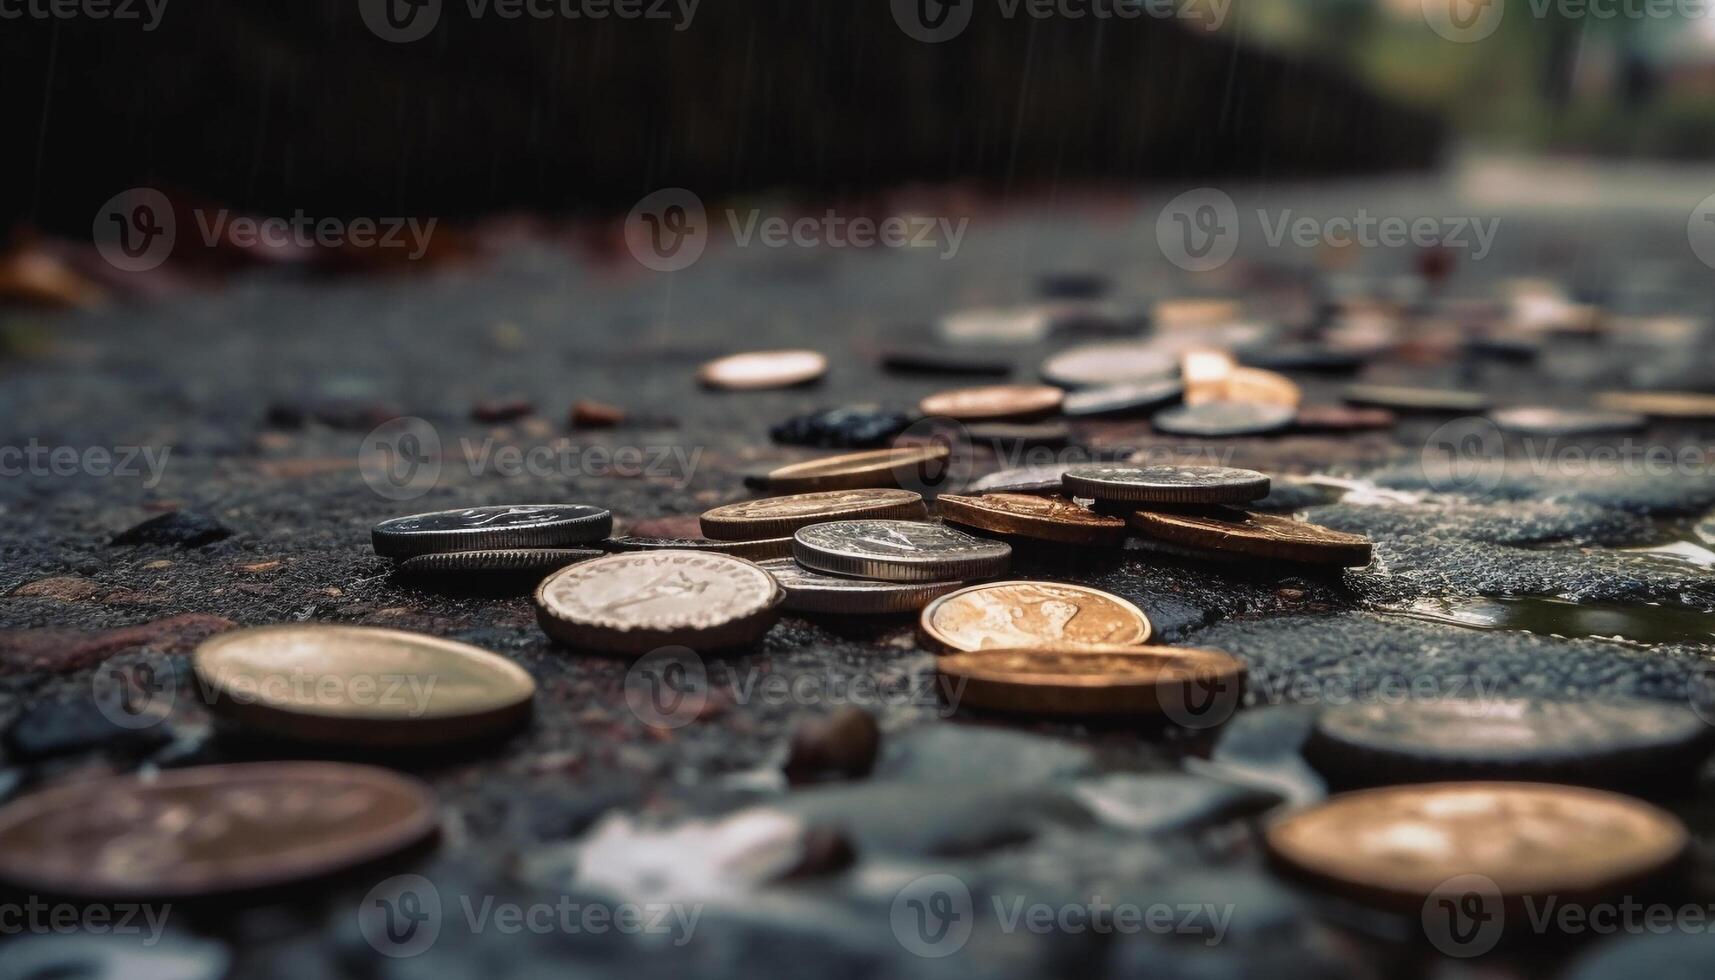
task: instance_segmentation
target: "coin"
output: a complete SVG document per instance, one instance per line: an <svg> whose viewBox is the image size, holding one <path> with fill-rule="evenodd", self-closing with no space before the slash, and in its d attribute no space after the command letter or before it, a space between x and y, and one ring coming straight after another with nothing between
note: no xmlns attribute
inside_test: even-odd
<svg viewBox="0 0 1715 980"><path fill-rule="evenodd" d="M1063 388L1075 389L1144 382L1159 382L1176 374L1179 368L1178 356L1161 346L1147 343L1129 342L1082 345L1055 354L1042 364L1040 373L1043 380Z"/></svg>
<svg viewBox="0 0 1715 980"><path fill-rule="evenodd" d="M728 390L759 390L792 387L815 381L827 372L828 362L824 354L809 350L779 350L737 354L706 363L699 369L698 378L707 387Z"/></svg>
<svg viewBox="0 0 1715 980"><path fill-rule="evenodd" d="M220 634L201 643L191 662L212 711L261 734L329 745L389 748L422 748L483 739L516 729L528 721L536 685L528 673L509 660L477 647L435 637L396 630L322 625L257 627Z"/></svg>
<svg viewBox="0 0 1715 980"><path fill-rule="evenodd" d="M1221 349L1193 348L1182 352L1180 360L1180 373L1185 389L1184 402L1193 406L1229 400L1226 396L1226 383L1238 366L1231 354Z"/></svg>
<svg viewBox="0 0 1715 980"><path fill-rule="evenodd" d="M936 661L944 692L956 693L957 705L1038 715L1122 715L1136 717L1158 715L1213 685L1242 688L1247 675L1244 663L1221 652L1163 647L1101 646L1076 648L991 649L945 655Z"/></svg>
<svg viewBox="0 0 1715 980"><path fill-rule="evenodd" d="M784 609L801 612L856 615L897 613L917 611L934 598L965 587L962 581L900 583L824 575L805 568L790 558L762 562L762 567L774 577L786 594Z"/></svg>
<svg viewBox="0 0 1715 980"><path fill-rule="evenodd" d="M985 358L962 350L896 349L883 354L881 360L882 369L895 373L995 377L1004 377L1012 373L1012 363L1006 360Z"/></svg>
<svg viewBox="0 0 1715 980"><path fill-rule="evenodd" d="M1203 505L1249 502L1267 496L1270 490L1270 477L1257 471L1224 467L1159 465L1153 466L1082 465L1068 468L1063 481L1068 496L1095 500L1144 504Z"/></svg>
<svg viewBox="0 0 1715 980"><path fill-rule="evenodd" d="M1116 547L1124 543L1127 528L1124 520L1096 513L1063 497L995 493L979 496L942 495L936 502L945 522L987 533L1028 538L1064 544Z"/></svg>
<svg viewBox="0 0 1715 980"><path fill-rule="evenodd" d="M957 312L941 318L936 327L941 339L949 343L979 345L994 344L1011 345L1039 343L1046 338L1052 326L1052 319L1048 311L1040 306L994 309L975 309Z"/></svg>
<svg viewBox="0 0 1715 980"><path fill-rule="evenodd" d="M0 878L24 891L101 901L190 899L270 889L321 878L392 855L428 839L437 830L433 792L416 780L380 768L328 762L265 762L172 769L136 776L85 779L37 791L0 808Z"/></svg>
<svg viewBox="0 0 1715 980"><path fill-rule="evenodd" d="M580 549L511 549L426 554L407 559L400 563L399 570L407 574L422 575L494 573L498 574L525 573L544 574L577 562L601 556L603 551Z"/></svg>
<svg viewBox="0 0 1715 980"><path fill-rule="evenodd" d="M1650 392L1608 392L1597 395L1595 402L1599 408L1622 412L1629 412L1660 418L1705 419L1715 418L1715 393L1654 391Z"/></svg>
<svg viewBox="0 0 1715 980"><path fill-rule="evenodd" d="M1345 432L1384 429L1392 428L1398 421L1397 416L1385 409L1326 405L1307 405L1299 407L1293 428L1309 432Z"/></svg>
<svg viewBox="0 0 1715 980"><path fill-rule="evenodd" d="M1686 852L1690 835L1678 818L1641 801L1593 789L1530 783L1454 782L1367 790L1344 794L1275 822L1265 835L1274 857L1293 870L1371 902L1416 911L1451 879L1482 875L1505 899L1550 898L1567 905L1617 894L1669 868Z"/></svg>
<svg viewBox="0 0 1715 980"><path fill-rule="evenodd" d="M924 398L918 408L926 416L949 418L964 422L1038 419L1053 414L1059 409L1064 394L1059 388L1037 385L996 385L943 392Z"/></svg>
<svg viewBox="0 0 1715 980"><path fill-rule="evenodd" d="M749 645L760 639L777 619L783 594L771 576L753 562L722 554L686 551L651 551L632 554L619 554L569 567L545 579L536 592L537 618L544 631L557 641L576 648L624 654L644 653L665 646L685 646L704 651Z"/></svg>
<svg viewBox="0 0 1715 980"><path fill-rule="evenodd" d="M1171 545L1297 563L1358 567L1368 566L1372 556L1371 542L1365 537L1275 515L1233 510L1217 516L1136 511L1128 518L1131 528L1144 537Z"/></svg>
<svg viewBox="0 0 1715 980"><path fill-rule="evenodd" d="M963 489L965 493L999 493L1060 494L1063 488L1063 475L1068 466L1059 464L1016 468L1000 471L975 480Z"/></svg>
<svg viewBox="0 0 1715 980"><path fill-rule="evenodd" d="M1220 398L1225 401L1297 408L1303 400L1302 388L1284 376L1271 371L1249 367L1235 367L1224 380Z"/></svg>
<svg viewBox="0 0 1715 980"><path fill-rule="evenodd" d="M608 509L585 505L516 505L479 507L414 515L387 520L373 527L372 540L375 553L386 557L407 558L429 553L546 548L554 548L599 540L611 534L612 518Z"/></svg>
<svg viewBox="0 0 1715 980"><path fill-rule="evenodd" d="M1236 352L1239 362L1246 366L1273 371L1336 374L1354 372L1363 366L1364 359L1349 351L1313 343L1277 343L1247 347Z"/></svg>
<svg viewBox="0 0 1715 980"><path fill-rule="evenodd" d="M1270 434L1290 427L1296 418L1296 411L1289 406L1234 402L1215 402L1206 404L1173 408L1156 414L1151 421L1152 426L1161 433L1201 438L1233 437Z"/></svg>
<svg viewBox="0 0 1715 980"><path fill-rule="evenodd" d="M1238 320L1242 315L1242 306L1238 301L1218 298L1185 298L1157 302L1152 313L1152 321L1156 328L1164 331L1219 326Z"/></svg>
<svg viewBox="0 0 1715 980"><path fill-rule="evenodd" d="M1066 425L1056 422L1041 422L1037 423L977 423L969 426L966 433L972 445L994 447L997 453L1004 454L1006 450L1038 448L1057 448L1065 446L1071 441L1072 433Z"/></svg>
<svg viewBox="0 0 1715 980"><path fill-rule="evenodd" d="M1306 759L1341 785L1499 778L1620 787L1641 787L1670 792L1686 787L1715 747L1715 731L1686 705L1634 698L1579 701L1487 698L1474 700L1452 699L1383 704L1353 703L1324 710L1303 749Z"/></svg>
<svg viewBox="0 0 1715 980"><path fill-rule="evenodd" d="M908 490L866 489L812 493L736 503L712 509L702 514L701 525L704 535L717 540L741 540L790 536L799 528L813 524L846 519L887 519L926 520L927 511L920 494Z"/></svg>
<svg viewBox="0 0 1715 980"><path fill-rule="evenodd" d="M1571 436L1591 434L1606 434L1638 431L1647 427L1648 421L1643 415L1627 412L1588 410L1570 410L1542 407L1517 407L1492 411L1488 417L1503 430L1522 434Z"/></svg>
<svg viewBox="0 0 1715 980"><path fill-rule="evenodd" d="M830 574L903 582L923 582L985 578L1005 573L1010 564L1011 547L1004 543L982 539L933 523L884 520L867 520L818 524L800 529L795 535L793 555L805 568Z"/></svg>
<svg viewBox="0 0 1715 980"><path fill-rule="evenodd" d="M1067 394L1062 405L1062 413L1069 417L1100 418L1144 414L1182 399L1185 387L1178 380L1166 379L1157 381L1117 384L1078 390Z"/></svg>
<svg viewBox="0 0 1715 980"><path fill-rule="evenodd" d="M1453 414L1482 412L1490 405L1488 396L1480 392L1372 384L1354 384L1344 388L1343 397L1347 403L1385 408L1397 411Z"/></svg>
<svg viewBox="0 0 1715 980"><path fill-rule="evenodd" d="M792 537L785 537L747 541L720 541L697 538L661 538L638 536L626 536L609 539L600 544L610 552L627 553L658 551L687 551L727 555L752 561L759 561L787 557L791 555Z"/></svg>
<svg viewBox="0 0 1715 980"><path fill-rule="evenodd" d="M826 457L777 468L767 475L766 482L771 490L781 493L897 487L901 480L924 469L938 466L952 454L947 445L932 444L919 446L907 446Z"/></svg>
<svg viewBox="0 0 1715 980"><path fill-rule="evenodd" d="M942 650L964 652L986 649L1020 649L1073 646L1140 645L1148 640L1153 628L1143 612L1127 600L1095 589L1062 583L1017 581L976 585L939 598L925 608L920 619L920 634L929 645Z"/></svg>

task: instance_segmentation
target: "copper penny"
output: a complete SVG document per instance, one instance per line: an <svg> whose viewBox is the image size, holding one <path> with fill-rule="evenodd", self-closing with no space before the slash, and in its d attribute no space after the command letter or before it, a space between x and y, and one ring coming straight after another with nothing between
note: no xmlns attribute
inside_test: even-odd
<svg viewBox="0 0 1715 980"><path fill-rule="evenodd" d="M1300 405L1294 425L1299 430L1313 432L1343 432L1388 429L1393 427L1398 420L1395 414L1385 409L1327 405Z"/></svg>
<svg viewBox="0 0 1715 980"><path fill-rule="evenodd" d="M1130 527L1142 536L1178 547L1209 550L1289 562L1356 567L1368 566L1373 554L1369 538L1279 516L1233 510L1217 516L1138 511L1129 517Z"/></svg>
<svg viewBox="0 0 1715 980"><path fill-rule="evenodd" d="M703 651L749 645L762 637L778 618L783 593L771 575L750 561L712 552L662 550L618 554L572 566L545 579L536 592L538 622L549 636L571 647L623 654L645 653L663 646L686 646Z"/></svg>
<svg viewBox="0 0 1715 980"><path fill-rule="evenodd" d="M706 363L699 369L698 378L707 387L729 390L759 390L790 387L809 383L823 377L829 364L824 354L809 350L780 350L737 354Z"/></svg>
<svg viewBox="0 0 1715 980"><path fill-rule="evenodd" d="M924 415L970 422L1037 419L1052 415L1060 409L1064 396L1063 389L1044 385L1000 385L955 390L932 395L922 400L919 407Z"/></svg>
<svg viewBox="0 0 1715 980"><path fill-rule="evenodd" d="M167 770L149 775L93 779L49 788L21 798L0 809L0 878L27 891L105 901L187 899L281 887L327 876L392 855L429 838L437 828L432 790L415 779L374 767L324 762L267 762Z"/></svg>
<svg viewBox="0 0 1715 980"><path fill-rule="evenodd" d="M963 652L986 649L1007 649L1079 646L1140 645L1148 640L1153 630L1147 616L1133 604L1117 596L1084 586L1047 582L1013 581L973 586L939 598L924 609L920 619L920 632L925 642L941 650Z"/></svg>
<svg viewBox="0 0 1715 980"><path fill-rule="evenodd" d="M1599 394L1595 401L1599 408L1660 418L1704 419L1715 418L1715 394L1694 392L1648 391L1642 392L1611 392Z"/></svg>
<svg viewBox="0 0 1715 980"><path fill-rule="evenodd" d="M1495 899L1549 898L1568 903L1612 896L1667 869L1687 850L1690 835L1677 817L1641 801L1604 791L1540 783L1454 782L1394 787L1345 794L1275 822L1267 831L1267 843L1276 858L1292 869L1368 901L1415 909L1453 880L1476 876L1497 892Z"/></svg>
<svg viewBox="0 0 1715 980"><path fill-rule="evenodd" d="M778 493L785 493L898 487L904 481L921 479L921 474L944 465L952 452L947 445L930 444L919 446L907 446L839 455L789 465L771 471L766 478L767 488Z"/></svg>
<svg viewBox="0 0 1715 980"><path fill-rule="evenodd" d="M993 710L1046 715L1161 715L1189 702L1196 689L1220 684L1238 694L1246 681L1245 664L1221 652L1169 647L1104 646L1079 648L998 649L945 655L936 661L943 689L960 704Z"/></svg>
<svg viewBox="0 0 1715 980"><path fill-rule="evenodd" d="M943 521L987 533L1028 538L1064 544L1115 547L1123 544L1127 532L1125 520L1096 513L1062 496L1045 496L1022 494L993 493L980 496L942 495L937 501Z"/></svg>
<svg viewBox="0 0 1715 980"><path fill-rule="evenodd" d="M750 540L766 538L790 537L798 528L834 520L872 519L924 520L928 514L921 495L912 491L893 489L861 489L810 493L730 504L707 511L701 517L702 534L714 540Z"/></svg>

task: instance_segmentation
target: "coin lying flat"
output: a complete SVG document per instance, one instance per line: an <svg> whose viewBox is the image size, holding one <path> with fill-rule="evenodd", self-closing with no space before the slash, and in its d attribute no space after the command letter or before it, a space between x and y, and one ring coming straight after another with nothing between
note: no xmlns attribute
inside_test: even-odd
<svg viewBox="0 0 1715 980"><path fill-rule="evenodd" d="M1244 314L1240 301L1220 298L1181 298L1160 301L1153 307L1151 319L1158 330L1173 330L1220 326L1239 319Z"/></svg>
<svg viewBox="0 0 1715 980"><path fill-rule="evenodd" d="M1176 380L1165 380L1107 385L1068 392L1063 402L1062 411L1066 416L1076 418L1100 418L1147 414L1162 407L1180 401L1184 395L1184 385Z"/></svg>
<svg viewBox="0 0 1715 980"><path fill-rule="evenodd" d="M1480 392L1390 385L1356 384L1347 387L1343 393L1344 400L1352 404L1380 407L1396 411L1457 414L1482 412L1489 406L1488 396Z"/></svg>
<svg viewBox="0 0 1715 980"><path fill-rule="evenodd" d="M768 560L790 556L793 538L785 537L747 541L721 541L693 538L660 538L637 536L610 538L600 544L609 552L687 551L727 555L752 561Z"/></svg>
<svg viewBox="0 0 1715 980"><path fill-rule="evenodd" d="M166 770L149 775L90 779L37 791L0 808L0 879L29 892L104 901L190 899L275 888L321 878L395 854L429 838L437 828L433 793L419 781L376 767L319 762L269 762Z"/></svg>
<svg viewBox="0 0 1715 980"><path fill-rule="evenodd" d="M755 563L727 555L684 551L651 551L615 555L569 567L545 579L535 594L539 623L550 637L575 648L627 654L643 653L665 646L684 646L703 651L745 646L758 640L776 621L783 596L774 579Z"/></svg>
<svg viewBox="0 0 1715 980"><path fill-rule="evenodd" d="M1353 703L1324 710L1303 750L1308 761L1341 785L1503 778L1603 786L1647 786L1658 791L1684 788L1715 748L1711 728L1687 705L1633 698L1574 701L1487 698L1472 700L1409 701L1402 704Z"/></svg>
<svg viewBox="0 0 1715 980"><path fill-rule="evenodd" d="M1093 716L1100 715L1153 716L1185 702L1194 689L1217 685L1242 687L1246 677L1245 664L1223 653L1182 648L1156 647L1102 646L1079 648L995 649L945 655L936 661L943 691L957 692L958 704L987 709L1041 715Z"/></svg>
<svg viewBox="0 0 1715 980"><path fill-rule="evenodd" d="M400 563L399 570L407 574L432 575L475 574L544 574L577 562L602 556L604 551L583 549L511 549L426 554L407 559Z"/></svg>
<svg viewBox="0 0 1715 980"><path fill-rule="evenodd" d="M808 569L829 574L902 582L924 582L986 578L1005 573L1010 564L1012 547L1004 543L983 539L933 523L884 520L828 522L803 528L795 533L793 556Z"/></svg>
<svg viewBox="0 0 1715 980"><path fill-rule="evenodd" d="M1086 587L1060 583L1016 581L978 585L939 598L925 608L920 619L920 632L927 643L941 650L963 652L987 649L1020 649L1075 646L1137 646L1147 641L1153 631L1147 616L1133 604L1117 596Z"/></svg>
<svg viewBox="0 0 1715 980"><path fill-rule="evenodd" d="M429 553L546 548L554 548L600 540L611 534L612 518L608 509L585 505L518 505L481 507L414 515L387 520L372 529L373 550L384 557L407 558Z"/></svg>
<svg viewBox="0 0 1715 980"><path fill-rule="evenodd" d="M1541 407L1515 407L1491 412L1489 418L1503 430L1522 434L1571 436L1590 434L1605 434L1640 431L1648 426L1647 420L1643 415L1627 412L1591 410L1570 410Z"/></svg>
<svg viewBox="0 0 1715 980"><path fill-rule="evenodd" d="M1096 513L1063 497L995 493L978 496L943 495L936 501L945 522L981 532L1075 545L1116 547L1123 544L1127 532L1125 520Z"/></svg>
<svg viewBox="0 0 1715 980"><path fill-rule="evenodd" d="M817 459L777 468L765 477L768 488L777 493L793 493L817 491L897 487L903 479L908 479L922 470L940 465L952 454L946 445L922 445L867 451Z"/></svg>
<svg viewBox="0 0 1715 980"><path fill-rule="evenodd" d="M1290 406L1239 402L1212 402L1206 404L1177 407L1157 413L1151 420L1152 426L1162 433L1200 438L1214 438L1262 435L1278 432L1290 427L1296 419L1296 410Z"/></svg>
<svg viewBox="0 0 1715 980"><path fill-rule="evenodd" d="M819 379L827 372L827 358L819 352L808 350L780 350L738 354L708 362L699 369L698 378L705 386L728 390L759 390L797 386Z"/></svg>
<svg viewBox="0 0 1715 980"><path fill-rule="evenodd" d="M1544 783L1432 783L1346 793L1275 822L1265 836L1274 857L1291 869L1369 901L1416 911L1451 879L1475 875L1489 879L1504 899L1552 897L1565 905L1615 895L1667 869L1686 851L1690 837L1678 818L1641 801L1597 790Z"/></svg>
<svg viewBox="0 0 1715 980"><path fill-rule="evenodd" d="M1144 537L1176 546L1299 563L1355 567L1368 566L1373 554L1369 538L1279 516L1237 510L1218 516L1135 511L1128 519L1131 528Z"/></svg>
<svg viewBox="0 0 1715 980"><path fill-rule="evenodd" d="M762 567L774 577L786 594L784 608L798 612L855 615L915 612L935 598L964 587L961 581L899 583L825 575L806 569L790 558L762 562Z"/></svg>
<svg viewBox="0 0 1715 980"><path fill-rule="evenodd" d="M926 416L941 417L967 422L1038 419L1057 412L1064 397L1063 391L1057 387L1036 385L996 385L943 392L924 398L918 408Z"/></svg>
<svg viewBox="0 0 1715 980"><path fill-rule="evenodd" d="M1267 496L1270 489L1270 477L1257 471L1215 466L1149 466L1086 465L1068 468L1063 481L1068 496L1105 501L1145 504L1202 505L1249 502Z"/></svg>
<svg viewBox="0 0 1715 980"><path fill-rule="evenodd" d="M470 645L410 632L358 627L309 625L264 627L223 633L201 643L191 662L212 711L258 733L314 743L385 748L428 747L483 739L516 729L528 721L536 685L528 673L504 657Z"/></svg>
<svg viewBox="0 0 1715 980"><path fill-rule="evenodd" d="M1179 366L1178 357L1164 346L1133 342L1083 345L1058 353L1043 363L1040 373L1044 381L1063 388L1078 389L1144 382L1159 382L1177 373Z"/></svg>
<svg viewBox="0 0 1715 980"><path fill-rule="evenodd" d="M1399 421L1396 415L1387 409L1324 405L1301 405L1298 410L1294 425L1297 430L1309 432L1347 432L1386 429L1392 428Z"/></svg>
<svg viewBox="0 0 1715 980"><path fill-rule="evenodd" d="M1715 394L1692 392L1647 391L1643 392L1610 392L1599 394L1595 400L1597 406L1603 409L1640 414L1660 418L1705 419L1715 418Z"/></svg>
<svg viewBox="0 0 1715 980"><path fill-rule="evenodd" d="M861 519L887 519L924 520L928 514L921 495L912 491L892 489L864 489L811 493L730 504L707 511L700 517L703 535L716 540L750 540L791 536L800 527L836 520Z"/></svg>

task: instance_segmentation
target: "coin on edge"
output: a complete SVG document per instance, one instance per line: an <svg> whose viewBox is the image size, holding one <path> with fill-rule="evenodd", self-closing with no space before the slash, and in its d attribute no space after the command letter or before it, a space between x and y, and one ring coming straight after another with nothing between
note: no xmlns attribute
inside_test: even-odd
<svg viewBox="0 0 1715 980"><path fill-rule="evenodd" d="M276 888L330 876L393 855L429 839L438 829L433 791L415 779L376 767L328 762L263 762L170 769L145 776L119 776L75 781L28 794L0 808L0 879L31 892L103 901L191 899Z"/></svg>
<svg viewBox="0 0 1715 980"><path fill-rule="evenodd" d="M940 464L949 458L951 451L947 445L906 446L832 456L789 465L772 470L766 476L766 486L774 492L785 493L898 487L901 473Z"/></svg>
<svg viewBox="0 0 1715 980"><path fill-rule="evenodd" d="M1450 879L1473 875L1488 878L1503 899L1548 898L1567 904L1610 897L1654 877L1676 863L1689 847L1689 834L1678 818L1647 803L1605 791L1540 783L1458 782L1404 786L1347 793L1274 822L1265 835L1273 857L1292 870L1368 902L1415 911Z"/></svg>
<svg viewBox="0 0 1715 980"><path fill-rule="evenodd" d="M853 615L915 612L935 598L964 587L964 581L900 583L826 575L805 568L789 557L764 562L760 565L774 577L786 594L784 609L800 612Z"/></svg>
<svg viewBox="0 0 1715 980"><path fill-rule="evenodd" d="M607 537L612 531L612 515L607 509L586 505L517 505L479 507L406 516L381 522L371 530L374 549L378 555L402 559L430 553L546 548L553 548L586 543Z"/></svg>
<svg viewBox="0 0 1715 980"><path fill-rule="evenodd" d="M1085 716L1100 715L1156 716L1164 713L1162 697L1169 687L1178 693L1177 703L1184 704L1194 689L1206 690L1211 684L1232 685L1242 689L1248 675L1244 663L1224 653L1176 647L1101 646L1077 648L988 649L942 656L936 661L942 690L957 698L957 705L1028 714Z"/></svg>
<svg viewBox="0 0 1715 980"><path fill-rule="evenodd" d="M686 539L625 536L601 541L601 546L609 552L628 553L658 551L686 551L727 555L752 561L768 560L790 556L793 538L786 537L748 541L720 541L691 538Z"/></svg>
<svg viewBox="0 0 1715 980"><path fill-rule="evenodd" d="M937 502L941 517L948 523L988 533L1071 545L1116 547L1124 543L1128 527L1123 519L1096 513L1064 497L993 493L979 496L942 495Z"/></svg>
<svg viewBox="0 0 1715 980"><path fill-rule="evenodd" d="M544 574L577 562L602 556L606 552L586 549L514 549L424 554L404 560L398 565L401 572L415 575Z"/></svg>
<svg viewBox="0 0 1715 980"><path fill-rule="evenodd" d="M928 513L920 493L896 489L861 489L811 493L735 503L711 509L701 516L701 528L704 535L714 540L752 540L790 536L801 527L834 520L873 519L924 520Z"/></svg>
<svg viewBox="0 0 1715 980"><path fill-rule="evenodd" d="M704 386L726 390L759 390L792 387L809 383L822 377L828 369L827 358L821 353L810 350L780 350L736 354L708 362L699 369L698 378Z"/></svg>
<svg viewBox="0 0 1715 980"><path fill-rule="evenodd" d="M1068 496L1105 501L1145 504L1198 505L1245 503L1267 496L1271 487L1270 477L1257 471L1217 466L1141 466L1082 465L1068 468L1062 480Z"/></svg>
<svg viewBox="0 0 1715 980"><path fill-rule="evenodd" d="M1167 434L1198 438L1218 438L1267 435L1287 429L1296 421L1297 411L1289 406L1239 402L1212 402L1207 404L1182 406L1159 412L1152 417L1151 424L1157 431Z"/></svg>
<svg viewBox="0 0 1715 980"><path fill-rule="evenodd" d="M793 555L804 567L828 574L902 582L927 582L988 578L1005 573L1010 566L1012 548L1008 544L977 537L935 523L885 520L827 522L800 529L795 535Z"/></svg>
<svg viewBox="0 0 1715 980"><path fill-rule="evenodd" d="M535 593L539 624L550 637L571 647L623 654L645 653L663 646L686 646L703 652L754 644L777 620L783 595L773 577L751 561L717 553L665 550L613 555L565 568L544 580Z"/></svg>
<svg viewBox="0 0 1715 980"><path fill-rule="evenodd" d="M1372 545L1368 538L1281 516L1234 510L1220 516L1168 513L1139 510L1127 518L1132 529L1144 537L1183 548L1201 549L1297 563L1358 567L1366 567L1372 559Z"/></svg>
<svg viewBox="0 0 1715 980"><path fill-rule="evenodd" d="M965 652L978 650L1078 646L1142 645L1151 637L1152 625L1140 608L1122 598L1084 586L1047 582L1015 581L976 585L937 599L924 609L919 623L923 640L942 651Z"/></svg>
<svg viewBox="0 0 1715 980"><path fill-rule="evenodd" d="M971 422L1038 419L1057 413L1062 403L1065 393L1057 387L1043 385L997 385L948 391L925 397L918 408L926 416L949 418L963 422Z"/></svg>

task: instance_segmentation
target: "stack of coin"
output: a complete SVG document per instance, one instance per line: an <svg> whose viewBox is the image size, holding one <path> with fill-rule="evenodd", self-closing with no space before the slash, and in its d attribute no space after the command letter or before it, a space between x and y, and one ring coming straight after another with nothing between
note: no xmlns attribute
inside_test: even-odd
<svg viewBox="0 0 1715 980"><path fill-rule="evenodd" d="M916 611L937 597L963 587L967 581L1003 574L1010 565L1011 546L979 538L921 519L868 518L839 520L838 516L890 511L921 518L924 510L921 498L907 499L894 490L890 495L816 494L781 499L779 509L746 505L717 509L704 517L716 529L725 529L729 522L758 519L802 525L793 530L792 557L763 564L784 592L784 607L799 612L868 615Z"/></svg>
<svg viewBox="0 0 1715 980"><path fill-rule="evenodd" d="M577 546L604 541L612 531L612 516L607 509L582 504L490 506L420 514L386 520L372 528L372 542L377 554L397 560L401 571L416 574L523 573L541 574L599 556L603 552Z"/></svg>

